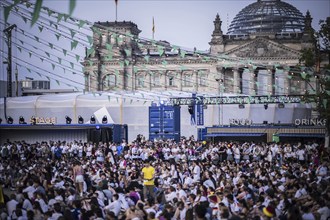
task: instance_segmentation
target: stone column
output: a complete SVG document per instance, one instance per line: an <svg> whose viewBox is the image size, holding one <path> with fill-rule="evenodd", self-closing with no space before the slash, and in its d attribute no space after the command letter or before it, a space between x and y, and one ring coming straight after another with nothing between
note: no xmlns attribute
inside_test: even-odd
<svg viewBox="0 0 330 220"><path fill-rule="evenodd" d="M250 76L250 83L251 81L250 85L249 94L252 95L258 95L259 91L258 93L258 87L256 82L258 82L258 75L259 71L257 70L253 70Z"/></svg>
<svg viewBox="0 0 330 220"><path fill-rule="evenodd" d="M289 95L290 93L291 81L292 80L288 78L289 74L288 70L287 72L286 70L283 74L284 80L284 95Z"/></svg>
<svg viewBox="0 0 330 220"><path fill-rule="evenodd" d="M273 70L267 70L266 75L266 93L265 95L271 94L271 95L275 94L273 92L274 77L273 77L274 75Z"/></svg>
<svg viewBox="0 0 330 220"><path fill-rule="evenodd" d="M179 83L178 87L179 85L179 90L182 91L183 77L183 71L179 71Z"/></svg>
<svg viewBox="0 0 330 220"><path fill-rule="evenodd" d="M198 82L198 71L196 70L193 71L194 79L194 84L193 85L195 89L195 92L198 92L199 85Z"/></svg>
<svg viewBox="0 0 330 220"><path fill-rule="evenodd" d="M276 90L275 92L276 85L275 84L276 82L275 77L276 69L272 69L271 72L271 77L270 86L271 84L270 89L270 93L271 95L275 95Z"/></svg>
<svg viewBox="0 0 330 220"><path fill-rule="evenodd" d="M152 89L152 75L155 74L154 72L150 71L151 72L147 72L147 76L146 79L147 77L146 81L148 82L148 88L150 92Z"/></svg>
<svg viewBox="0 0 330 220"><path fill-rule="evenodd" d="M233 68L233 79L234 77L233 85L234 89L233 87L233 92L237 94L238 93L240 93L241 87L240 89L241 74L240 74L238 69L237 68Z"/></svg>
<svg viewBox="0 0 330 220"><path fill-rule="evenodd" d="M164 90L167 90L168 86L167 84L167 80L169 72L170 71L165 70L164 74L162 75L160 80L160 84L161 86L163 81L163 84Z"/></svg>

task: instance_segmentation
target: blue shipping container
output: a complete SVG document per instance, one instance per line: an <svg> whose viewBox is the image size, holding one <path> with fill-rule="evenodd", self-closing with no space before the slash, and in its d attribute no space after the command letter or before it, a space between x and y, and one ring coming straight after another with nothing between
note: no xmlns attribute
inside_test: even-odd
<svg viewBox="0 0 330 220"><path fill-rule="evenodd" d="M181 136L180 129L180 106L169 106L161 105L159 106L150 106L149 109L149 138L150 140L159 139L173 139L177 141L179 141Z"/></svg>

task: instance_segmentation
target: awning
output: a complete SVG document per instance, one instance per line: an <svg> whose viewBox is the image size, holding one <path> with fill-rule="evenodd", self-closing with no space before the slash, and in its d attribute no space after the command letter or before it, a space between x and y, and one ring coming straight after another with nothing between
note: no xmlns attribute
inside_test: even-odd
<svg viewBox="0 0 330 220"><path fill-rule="evenodd" d="M246 136L253 137L260 137L266 135L266 133L212 133L210 134L206 134L205 137L248 137Z"/></svg>
<svg viewBox="0 0 330 220"><path fill-rule="evenodd" d="M325 137L325 134L319 133L314 133L316 134L310 133L280 133L275 135L278 135L276 136L283 137L308 137L323 138Z"/></svg>

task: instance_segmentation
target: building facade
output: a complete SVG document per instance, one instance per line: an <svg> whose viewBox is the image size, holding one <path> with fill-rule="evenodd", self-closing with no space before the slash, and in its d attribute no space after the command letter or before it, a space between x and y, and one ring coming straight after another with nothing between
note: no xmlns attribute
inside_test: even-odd
<svg viewBox="0 0 330 220"><path fill-rule="evenodd" d="M176 47L165 41L143 40L139 38L140 31L137 25L132 22L98 22L94 24L93 46L87 54L83 64L85 68L85 91L98 91L121 90L163 91L170 90L201 93L206 93L219 95L226 93L252 95L276 95L303 94L311 87L315 86L315 78L308 84L301 78L308 70L297 66L301 66L299 60L303 49L314 49L312 19L308 11L305 16L293 6L280 0L260 0L244 8L237 14L230 26L227 34L222 33L222 22L218 13L214 21L214 30L211 36L209 51L185 50Z"/></svg>

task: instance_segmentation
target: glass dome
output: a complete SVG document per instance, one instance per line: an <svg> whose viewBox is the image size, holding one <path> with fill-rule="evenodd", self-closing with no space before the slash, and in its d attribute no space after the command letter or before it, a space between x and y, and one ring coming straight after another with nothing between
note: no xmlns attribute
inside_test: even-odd
<svg viewBox="0 0 330 220"><path fill-rule="evenodd" d="M287 3L280 0L259 0L256 2L251 4L244 8L236 15L231 24L227 33L231 35L236 34L248 34L262 32L285 33L290 33L303 32L304 28L304 16L298 9L291 5Z"/></svg>

